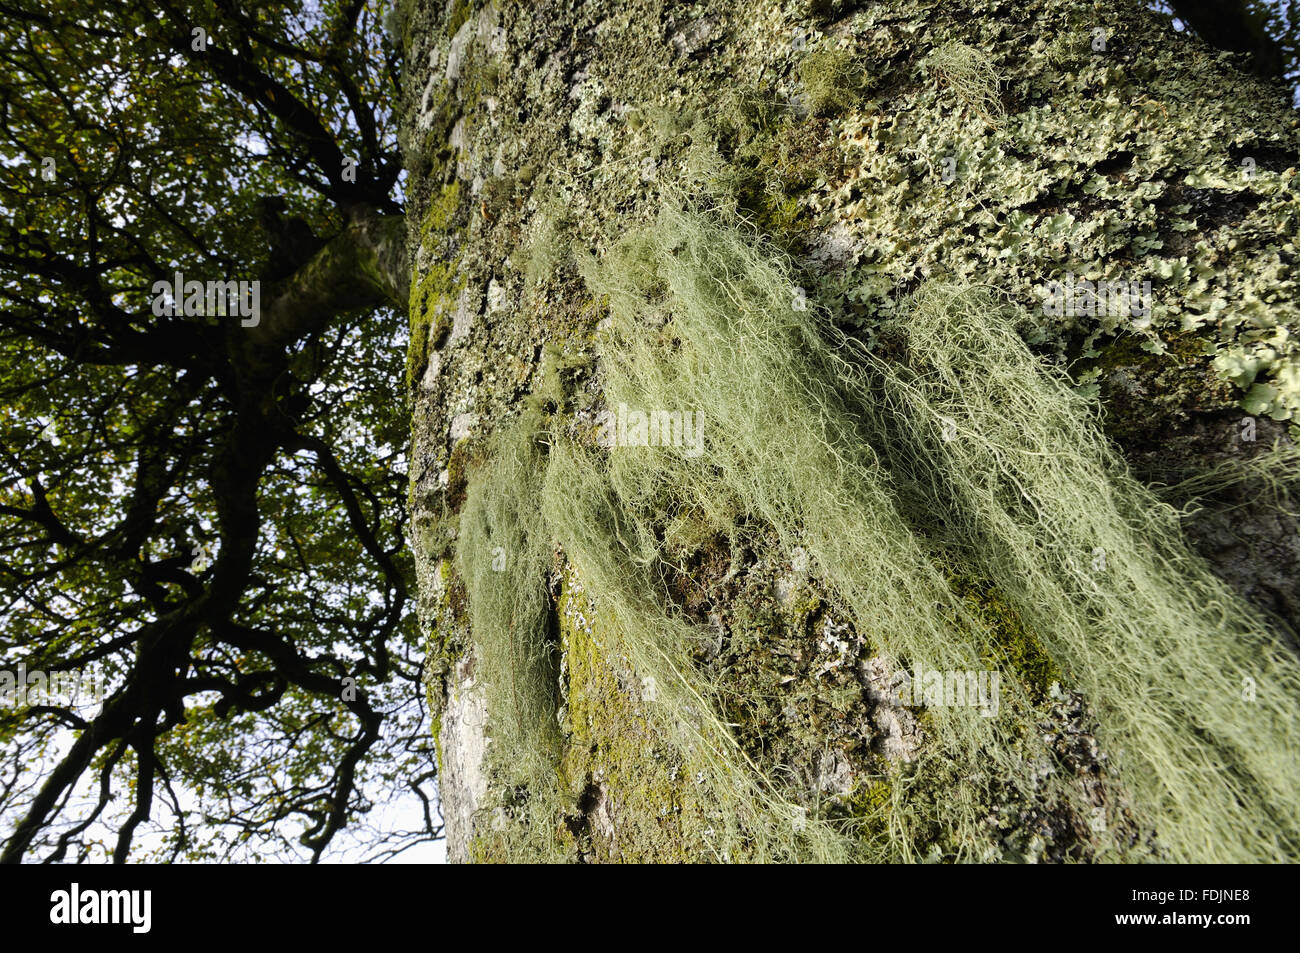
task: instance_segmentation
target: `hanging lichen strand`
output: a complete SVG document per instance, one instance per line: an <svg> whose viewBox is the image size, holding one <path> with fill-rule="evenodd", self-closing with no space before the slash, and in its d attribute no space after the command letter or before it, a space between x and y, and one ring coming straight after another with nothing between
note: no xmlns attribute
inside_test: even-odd
<svg viewBox="0 0 1300 953"><path fill-rule="evenodd" d="M654 513L653 501L707 508L734 499L733 509L771 524L788 550L801 547L810 555L816 574L848 604L862 633L915 670L980 671L988 640L951 591L890 486L889 473L873 447L858 431L847 385L858 372L828 345L814 311L802 310L785 261L750 233L716 226L699 216L667 211L655 229L624 241L601 264L584 269L592 289L608 298L613 320L602 355L609 403L648 408L695 408L704 414L704 453L659 440L660 446L611 453L610 478L631 513ZM1029 764L1038 753L1036 737L1017 742L1014 734L1027 722L1025 698L1016 683L1007 683L999 718L986 718L969 708L933 708L935 735L912 774L894 786L889 849L894 857L915 858L921 830L938 825L943 855L967 860L1001 856L983 819L995 798L1028 798ZM935 778L956 764L958 775L940 798L909 793L911 786L929 791ZM670 314L672 322L654 330Z"/></svg>
<svg viewBox="0 0 1300 953"><path fill-rule="evenodd" d="M1292 649L1270 629L1268 622L1215 578L1183 542L1176 512L1131 477L1096 425L1091 404L1031 354L1013 330L1014 315L984 292L933 286L920 292L899 328L908 352L904 362L864 357L879 385L874 399L865 393L859 409L911 505L934 516L968 565L995 581L1074 686L1093 704L1120 775L1173 857L1182 861L1294 861L1300 848L1300 775L1297 770L1297 709L1300 705L1300 670ZM1294 473L1295 452L1273 456L1274 466Z"/></svg>
<svg viewBox="0 0 1300 953"><path fill-rule="evenodd" d="M494 694L528 685L533 701L492 705L494 726L523 719L507 731L514 764L548 763L517 752L550 731L548 638L538 606L547 548L554 540L595 594L605 632L637 673L660 686L650 708L662 739L684 752L728 825L709 842L721 859L996 859L1003 853L988 817L990 806L1036 800L1097 818L1086 857L1196 861L1293 861L1300 852L1300 787L1295 756L1300 674L1292 649L1185 548L1175 512L1132 478L1101 436L1089 402L1027 350L1013 329L1015 316L985 291L928 285L866 347L841 335L793 285L790 262L744 225L669 207L653 227L621 240L602 260L583 263L584 278L611 311L600 345L607 405L699 411L703 438L634 448L578 446L553 419L545 457L512 427L470 490L461 545L479 647ZM1000 636L949 587L953 578L989 579L1049 654L1067 689L1082 692L1097 718L1110 767L1089 793L1068 779L1036 769L1046 754L1026 678L1005 664L996 718L965 707L928 707L928 736L911 767L899 771L871 824L838 827L801 814L799 795L737 747L721 717L716 690L693 659L704 636L669 607L664 525L688 509L723 527L740 516L769 525L785 546L808 552L814 574L845 602L859 631L899 666L945 671L987 668ZM496 600L478 548L500 545L528 555L529 578L511 579L511 597ZM558 787L535 783L534 818L562 811ZM500 503L499 494L522 487L540 506L541 520ZM1293 472L1296 456L1273 457L1273 465Z"/></svg>
<svg viewBox="0 0 1300 953"><path fill-rule="evenodd" d="M525 784L534 795L529 807L544 804L548 812L557 798L555 772L561 746L555 719L558 651L546 628L550 609L546 580L552 549L541 519L542 453L536 439L537 413L531 410L498 434L490 467L479 467L469 479L459 525L458 568L470 594L469 610L476 651L476 677L487 687L494 750L506 784ZM548 853L553 845L547 833L552 826L546 816L536 816L520 827L529 832L532 853Z"/></svg>

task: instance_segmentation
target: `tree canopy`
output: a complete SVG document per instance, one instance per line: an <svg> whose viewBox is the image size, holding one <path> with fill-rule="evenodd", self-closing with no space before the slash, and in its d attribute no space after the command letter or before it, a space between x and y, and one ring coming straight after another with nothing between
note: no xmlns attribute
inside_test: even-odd
<svg viewBox="0 0 1300 953"><path fill-rule="evenodd" d="M0 711L3 860L322 859L332 847L378 858L440 834L432 787L434 765L422 698L404 531L406 426L400 389L407 276L395 116L401 76L400 50L380 29L381 2L183 2L57 5L5 0L0 76L0 412L0 669L75 674L79 693L12 691ZM257 314L242 319L214 298L196 313L157 289L183 281L245 283L258 289ZM408 803L413 823L366 819L376 804Z"/></svg>

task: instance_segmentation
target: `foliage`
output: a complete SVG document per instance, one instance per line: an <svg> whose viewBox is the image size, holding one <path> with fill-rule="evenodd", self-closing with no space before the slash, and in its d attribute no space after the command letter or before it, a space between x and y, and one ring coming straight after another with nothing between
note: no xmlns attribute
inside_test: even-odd
<svg viewBox="0 0 1300 953"><path fill-rule="evenodd" d="M385 105L399 89L400 53L376 28L383 4L189 3L45 6L20 0L4 4L4 66L0 76L0 429L5 456L0 468L0 663L104 679L104 704L19 705L0 714L7 755L0 795L7 860L320 858L339 847L374 848L376 857L438 834L430 803L432 758L420 707L405 525L405 421L391 387L404 334L395 321L405 277L388 273L402 224L394 118ZM158 314L152 286L179 271L189 280L259 280L262 313L252 327L228 316ZM401 796L423 819L409 832L367 814Z"/></svg>

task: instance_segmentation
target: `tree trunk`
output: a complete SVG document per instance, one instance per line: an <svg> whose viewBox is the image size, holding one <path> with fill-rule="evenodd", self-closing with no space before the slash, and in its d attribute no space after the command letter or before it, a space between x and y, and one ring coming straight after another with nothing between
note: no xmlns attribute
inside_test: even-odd
<svg viewBox="0 0 1300 953"><path fill-rule="evenodd" d="M1142 482L1168 484L1287 445L1300 404L1295 265L1300 137L1284 93L1132 1L691 3L579 1L520 3L415 3L402 24L409 72L401 118L411 200L412 526L450 859L730 860L826 857L909 859L1294 859L1295 833L1267 778L1241 762L1273 840L1194 848L1200 807L1175 814L1182 782L1148 782L1125 725L1141 724L1122 693L1160 693L1163 684L1091 689L1086 644L1072 654L1062 620L1099 617L1075 605L1041 617L1021 572L980 562L998 544L977 533L967 552L937 512L964 493L903 456L933 431L935 461L976 427L975 397L941 403L911 312L931 288L983 290L996 317L981 342L1012 326L1034 354L1032 368L1000 343L967 355L1029 376L1024 386L978 371L1013 423L1022 391L1103 408L1099 426ZM948 728L934 705L900 704L881 687L919 659L912 636L864 615L827 554L845 534L799 547L818 527L782 523L789 502L716 466L707 486L681 482L692 454L660 473L667 497L641 496L606 463L629 448L611 380L635 392L643 364L615 373L608 337L635 308L653 336L681 327L700 287L716 287L735 234L737 309L786 280L794 321L866 342L863 391L890 397L910 437L855 411L827 421L848 387L830 371L817 408L779 404L784 378L752 379L751 412L862 434L888 474L880 500L901 501L899 535L922 556L913 583L858 579L906 620L933 588L957 596L958 631L984 627L1010 699L994 736ZM1250 475L1207 496L1184 525L1208 565L1244 600L1239 616L1274 632L1259 658L1287 644L1300 611L1300 538L1265 477ZM758 331L704 357L714 387L760 365L815 376L820 359L756 351ZM1126 573L1127 556L1082 535L1077 556L1099 573ZM961 746L1006 755L1001 775L948 759ZM1082 280L1114 281L1109 304L1078 289ZM610 526L609 560L585 532ZM1236 698L1238 669L1226 668L1222 692ZM1016 446L972 474L972 508L979 479ZM1029 407L1018 427L1033 431L1043 417ZM868 562L895 543L891 538L859 553ZM1044 737L1040 753L1006 738ZM1189 662L1177 685L1201 685ZM1293 658L1271 680L1290 686Z"/></svg>

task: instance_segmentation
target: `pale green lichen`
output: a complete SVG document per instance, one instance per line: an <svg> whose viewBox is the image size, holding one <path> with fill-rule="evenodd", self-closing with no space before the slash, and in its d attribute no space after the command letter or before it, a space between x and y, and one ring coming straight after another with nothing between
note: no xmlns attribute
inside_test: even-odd
<svg viewBox="0 0 1300 953"><path fill-rule="evenodd" d="M1080 396L1040 365L1012 330L1015 319L987 296L933 286L906 304L906 362L883 358L847 342L831 350L812 311L799 309L786 264L740 231L721 228L668 208L653 231L629 243L630 259L614 255L602 270L587 268L588 280L610 299L618 345L604 353L612 400L634 406L706 407L711 431L698 465L681 445L612 458L617 486L674 485L690 499L707 499L718 481L794 546L806 547L820 576L845 598L859 624L893 656L942 670L970 669L980 642L997 647L1042 690L1057 669L1102 711L1102 728L1142 815L1176 858L1285 858L1300 849L1293 767L1294 697L1300 697L1300 668L1262 618L1218 581L1184 546L1175 514L1130 478L1101 438ZM1002 646L926 566L923 541L936 535L970 566L994 580L1019 618L1032 622L1040 648ZM933 713L946 759L980 764L1009 788L1023 775L1008 728L1024 716L1013 684L1002 690L1007 716L990 723L970 722L941 709ZM647 311L663 308L665 291L672 306L671 343L643 324ZM648 559L658 545L632 521L622 534ZM949 836L974 837L974 817L949 816ZM1245 707L1233 702L1238 685L1270 685ZM1232 774L1231 795L1203 772L1209 762ZM1155 706L1137 686L1159 684L1163 701ZM764 413L754 416L748 396L764 393ZM898 526L917 526L917 537L897 534Z"/></svg>
<svg viewBox="0 0 1300 953"><path fill-rule="evenodd" d="M995 125L1005 113L999 94L999 77L986 54L962 42L950 41L935 49L924 61L925 67L937 77L988 124Z"/></svg>
<svg viewBox="0 0 1300 953"><path fill-rule="evenodd" d="M495 761L511 775L534 783L552 770L560 752L554 730L558 650L546 628L550 605L546 579L552 554L541 523L541 494L544 456L538 442L540 415L530 412L501 430L484 462L469 475L456 546L457 568L468 590L472 634L477 651L477 678L486 688Z"/></svg>
<svg viewBox="0 0 1300 953"><path fill-rule="evenodd" d="M808 55L799 65L799 75L803 85L805 100L808 109L813 116L828 116L846 109L860 96L864 84L860 66L851 50L835 47L819 50Z"/></svg>
<svg viewBox="0 0 1300 953"><path fill-rule="evenodd" d="M471 115L449 155L461 184L513 175L515 192L481 216L476 195L452 226L466 249L458 274L439 274L422 297L441 301L492 281L522 302L518 313L496 313L444 363L446 414L472 402L485 420L499 419L536 367L540 339L575 359L589 349L592 327L601 316L550 247L601 245L601 236L647 220L661 190L680 176L750 215L800 257L797 281L814 300L870 333L890 313L910 314L909 291L923 275L994 286L1019 304L1023 335L1044 350L1102 372L1140 352L1140 373L1163 373L1161 398L1176 403L1184 392L1214 408L1228 379L1253 412L1288 419L1297 408L1295 326L1296 120L1261 105L1254 87L1193 47L1172 48L1151 18L1108 11L1109 25L1138 56L1112 57L1089 50L1089 27L1066 2L1037 5L1045 41L989 39L932 4L872 5L840 23L835 40L808 34L810 45L850 52L881 101L844 98L809 119L789 107L806 87L787 21L769 4L753 16L719 18L728 40L699 60L683 57L671 74L648 60L641 37L662 27L658 12L639 3L583 7L563 28L593 40L589 71L568 82L562 70L475 71L484 53L472 39L465 81L451 90ZM959 769L946 770L932 746L915 768L888 779L887 835L866 823L867 856L982 857L988 844L959 819L1015 800L1016 791L970 790ZM980 664L998 663L1032 697L1064 670L1040 625L1013 603L1013 587L967 567L952 578L965 632L987 631L971 644ZM493 795L516 825L535 825L547 856L617 858L619 847L591 838L600 820L578 808L594 759L573 767L551 802L541 785L527 796ZM650 566L683 559L745 515L754 498L688 481L638 517L641 532L667 533ZM1037 290L1068 272L1082 278L1151 279L1156 290L1149 321L1108 314L1050 316L1037 311ZM652 756L619 741L617 722L630 710L595 688L586 710L619 781L605 783L609 810L619 810L620 787L650 776ZM592 670L572 685L609 685L609 672L642 673L631 659L653 631L604 611L602 645L624 648L586 654ZM562 374L565 393L547 426L558 446L590 434L593 386L581 364ZM628 856L684 858L703 842L684 836L685 851L637 830L648 798L621 814ZM522 6L505 13L511 48L546 50L556 22ZM992 51L973 71L915 70L931 43ZM545 530L590 563L609 556L610 540L555 520ZM657 611L643 596L653 583L597 576L588 591ZM650 502L594 467L584 478L633 509ZM751 814L730 833L730 856L752 857L745 832L765 827ZM416 435L430 457L443 461L446 419L431 415L442 429ZM564 224L548 237L545 206L543 191L563 196ZM702 63L733 74L735 96L716 104L717 82ZM1247 180L1238 159L1255 149L1272 156ZM560 821L586 816L585 847ZM976 123L956 104L986 111L998 124ZM877 814L884 791L856 788ZM569 633L560 622L564 646L581 646L586 633ZM494 860L528 853L513 848L479 852ZM656 803L673 802L672 786L654 785ZM747 680L742 692L780 691L770 684ZM943 734L943 718L922 713L929 730ZM618 688L638 712L645 706L621 681ZM954 159L955 181L942 180L948 157ZM411 351L421 365L427 334ZM1240 816L1228 814L1222 829L1233 832ZM659 271L654 254L635 267ZM1213 102L1195 90L1223 89ZM535 180L515 170L544 168Z"/></svg>

